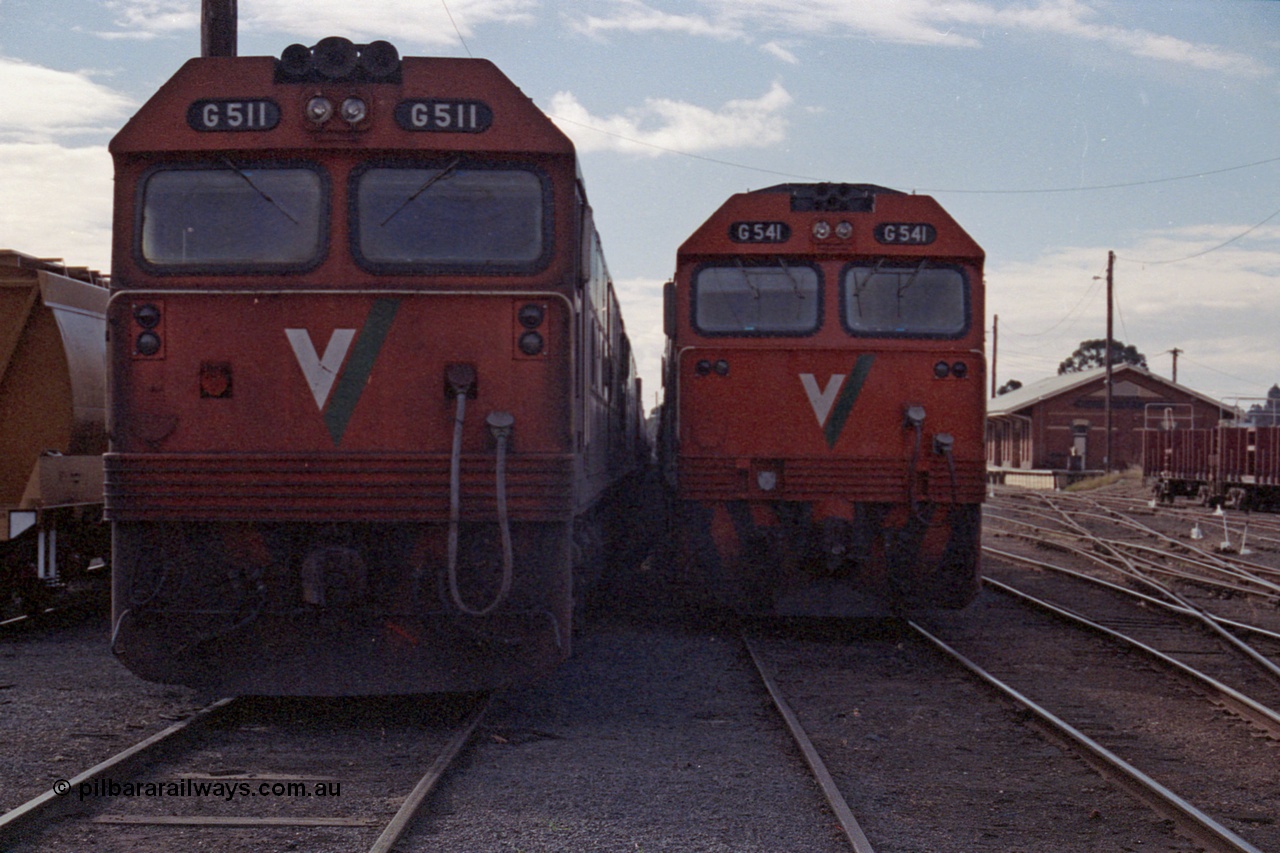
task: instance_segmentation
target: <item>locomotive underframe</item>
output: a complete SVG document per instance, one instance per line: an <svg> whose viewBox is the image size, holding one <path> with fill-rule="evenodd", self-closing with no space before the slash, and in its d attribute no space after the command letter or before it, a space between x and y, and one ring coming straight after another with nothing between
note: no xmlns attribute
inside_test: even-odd
<svg viewBox="0 0 1280 853"><path fill-rule="evenodd" d="M884 617L910 607L963 608L979 590L981 505L920 502L913 508L900 502L861 502L852 504L851 516L816 519L812 502L735 500L718 502L682 501L677 503L679 550L694 564L684 568L699 580L700 588L713 591L717 604L746 615L834 617Z"/></svg>
<svg viewBox="0 0 1280 853"><path fill-rule="evenodd" d="M466 691L525 681L548 671L569 654L573 595L571 575L564 569L572 559L572 522L513 522L514 580L504 605L484 617L464 615L451 601L446 575L448 524L224 522L190 523L117 523L114 528L116 614L112 640L114 652L141 677L226 693L278 695L355 695ZM501 550L496 523L464 522L459 532L458 587L464 603L481 609L499 593Z"/></svg>

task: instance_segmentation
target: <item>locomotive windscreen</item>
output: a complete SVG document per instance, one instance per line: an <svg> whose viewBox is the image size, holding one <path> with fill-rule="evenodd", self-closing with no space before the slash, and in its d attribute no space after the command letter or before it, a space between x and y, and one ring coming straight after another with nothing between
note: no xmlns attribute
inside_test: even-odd
<svg viewBox="0 0 1280 853"><path fill-rule="evenodd" d="M370 265L389 264L422 267L484 266L488 271L497 268L524 269L535 265L549 249L550 200L545 180L536 171L520 168L459 168L456 162L442 167L375 167L359 172L354 181L358 258Z"/></svg>
<svg viewBox="0 0 1280 853"><path fill-rule="evenodd" d="M219 168L163 168L152 173L143 184L141 204L141 256L154 267L235 267L249 269L305 265L318 260L324 244L322 236L326 223L327 199L321 174L313 169L290 167L244 167L228 164Z"/></svg>
<svg viewBox="0 0 1280 853"><path fill-rule="evenodd" d="M820 307L818 270L813 267L801 265L750 266L740 264L707 266L699 270L693 282L694 322L701 332L713 334L809 334L818 328Z"/></svg>
<svg viewBox="0 0 1280 853"><path fill-rule="evenodd" d="M968 329L967 284L963 273L958 269L946 267L928 267L921 265L901 268L878 266L855 265L846 269L842 277L842 303L846 328L855 335L900 335L930 337L958 337Z"/></svg>

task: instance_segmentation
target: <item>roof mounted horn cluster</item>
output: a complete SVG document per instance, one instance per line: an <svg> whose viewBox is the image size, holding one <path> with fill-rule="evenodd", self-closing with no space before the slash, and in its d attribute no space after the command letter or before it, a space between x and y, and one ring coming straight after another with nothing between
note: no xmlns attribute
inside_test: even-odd
<svg viewBox="0 0 1280 853"><path fill-rule="evenodd" d="M366 44L356 44L343 37L327 37L310 48L297 43L285 48L276 64L276 83L329 82L397 83L401 81L401 64L398 50L387 41L379 40Z"/></svg>

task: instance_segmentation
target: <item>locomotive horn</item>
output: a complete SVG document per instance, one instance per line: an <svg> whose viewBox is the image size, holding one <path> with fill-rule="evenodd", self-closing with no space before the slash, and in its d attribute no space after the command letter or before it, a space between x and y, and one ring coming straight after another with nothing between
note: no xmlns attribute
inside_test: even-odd
<svg viewBox="0 0 1280 853"><path fill-rule="evenodd" d="M201 57L233 57L237 55L237 33L238 27L237 0L201 0Z"/></svg>

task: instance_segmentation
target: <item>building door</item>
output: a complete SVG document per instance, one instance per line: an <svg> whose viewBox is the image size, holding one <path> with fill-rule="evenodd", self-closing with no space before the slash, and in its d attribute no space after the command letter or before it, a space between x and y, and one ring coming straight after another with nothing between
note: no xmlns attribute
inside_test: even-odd
<svg viewBox="0 0 1280 853"><path fill-rule="evenodd" d="M1071 457L1069 463L1069 470L1083 471L1087 468L1088 431L1090 426L1086 423L1072 425L1072 439Z"/></svg>

